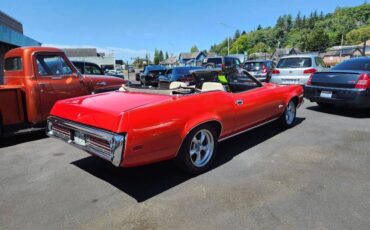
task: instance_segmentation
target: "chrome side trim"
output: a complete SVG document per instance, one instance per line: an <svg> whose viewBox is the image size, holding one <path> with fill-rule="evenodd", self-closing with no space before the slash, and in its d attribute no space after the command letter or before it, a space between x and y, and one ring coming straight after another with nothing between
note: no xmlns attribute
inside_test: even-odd
<svg viewBox="0 0 370 230"><path fill-rule="evenodd" d="M265 122L252 127L241 131L226 137L219 139L218 142L221 142L228 139L238 135L246 132L259 127L274 121L280 118L278 117L279 118L275 118L271 120Z"/></svg>
<svg viewBox="0 0 370 230"><path fill-rule="evenodd" d="M115 166L120 166L122 160L124 145L125 147L126 134L122 135L101 130L96 128L90 127L72 122L58 117L50 116L47 121L46 134L51 137L55 138L60 139L80 149L100 157L111 162ZM86 145L82 145L76 144L72 138L72 133L77 131L87 136ZM107 142L109 146L104 146L100 143L93 143L95 142L89 138L93 137ZM67 131L62 131L59 127L68 130L69 134L64 133ZM57 128L53 127L56 126Z"/></svg>

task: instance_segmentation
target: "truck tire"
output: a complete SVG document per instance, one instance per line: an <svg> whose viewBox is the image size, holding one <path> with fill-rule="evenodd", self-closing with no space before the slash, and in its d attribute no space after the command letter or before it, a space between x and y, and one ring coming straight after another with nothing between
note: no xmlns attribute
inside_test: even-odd
<svg viewBox="0 0 370 230"><path fill-rule="evenodd" d="M284 112L278 121L281 127L286 128L290 128L295 125L294 124L296 119L296 109L297 105L294 99L292 100L290 100Z"/></svg>
<svg viewBox="0 0 370 230"><path fill-rule="evenodd" d="M218 142L215 128L209 124L205 124L197 127L192 130L186 137L182 145L178 154L174 160L177 166L184 171L193 175L197 175L207 171L210 167L216 155Z"/></svg>

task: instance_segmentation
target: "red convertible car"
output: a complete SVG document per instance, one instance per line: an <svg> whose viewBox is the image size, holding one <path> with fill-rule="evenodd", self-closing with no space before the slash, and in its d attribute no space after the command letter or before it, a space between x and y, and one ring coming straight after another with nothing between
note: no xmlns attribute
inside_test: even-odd
<svg viewBox="0 0 370 230"><path fill-rule="evenodd" d="M132 167L170 159L174 159L178 166L193 174L202 173L209 168L217 152L217 144L224 140L270 122L277 120L285 127L290 127L295 123L296 111L303 101L303 90L301 86L295 85L286 86L269 83L262 83L248 74L233 79L227 84L203 81L195 87L185 87L179 82L173 82L168 90L144 89L123 86L119 91L69 99L57 102L53 108L47 124L47 135L63 140L76 147L109 161L115 166L126 167Z"/></svg>

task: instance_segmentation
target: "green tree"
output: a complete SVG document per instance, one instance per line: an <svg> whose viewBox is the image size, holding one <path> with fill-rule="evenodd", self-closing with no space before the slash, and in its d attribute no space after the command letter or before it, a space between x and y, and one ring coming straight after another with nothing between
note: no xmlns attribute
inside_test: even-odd
<svg viewBox="0 0 370 230"><path fill-rule="evenodd" d="M370 25L366 25L368 26L364 26L357 29L352 30L348 33L346 35L346 40L348 44L356 45L369 39L370 39Z"/></svg>
<svg viewBox="0 0 370 230"><path fill-rule="evenodd" d="M157 49L155 49L154 56L154 64L157 65L158 65L160 61L159 58L159 53Z"/></svg>
<svg viewBox="0 0 370 230"><path fill-rule="evenodd" d="M240 30L236 30L234 35L233 40L236 41L241 35Z"/></svg>
<svg viewBox="0 0 370 230"><path fill-rule="evenodd" d="M167 51L166 50L165 57L166 60L169 59L169 55Z"/></svg>
<svg viewBox="0 0 370 230"><path fill-rule="evenodd" d="M195 45L194 44L191 48L190 52L199 52L199 50L197 46Z"/></svg>

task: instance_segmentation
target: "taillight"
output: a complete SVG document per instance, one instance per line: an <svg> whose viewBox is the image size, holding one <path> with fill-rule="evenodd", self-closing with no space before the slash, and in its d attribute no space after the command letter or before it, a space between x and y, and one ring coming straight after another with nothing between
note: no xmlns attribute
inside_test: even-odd
<svg viewBox="0 0 370 230"><path fill-rule="evenodd" d="M265 74L268 72L268 71L265 65L263 63L262 68L262 73Z"/></svg>
<svg viewBox="0 0 370 230"><path fill-rule="evenodd" d="M356 89L365 89L370 88L370 79L369 75L365 74L361 74L361 75L357 82L355 86Z"/></svg>
<svg viewBox="0 0 370 230"><path fill-rule="evenodd" d="M312 79L314 75L315 74L311 74L306 84L307 85L312 85Z"/></svg>
<svg viewBox="0 0 370 230"><path fill-rule="evenodd" d="M272 72L272 74L280 74L280 71L278 69L274 69Z"/></svg>
<svg viewBox="0 0 370 230"><path fill-rule="evenodd" d="M221 64L221 68L224 69L225 68L225 64Z"/></svg>
<svg viewBox="0 0 370 230"><path fill-rule="evenodd" d="M315 68L312 68L304 70L304 72L302 73L307 74L312 74L316 72L317 70Z"/></svg>

